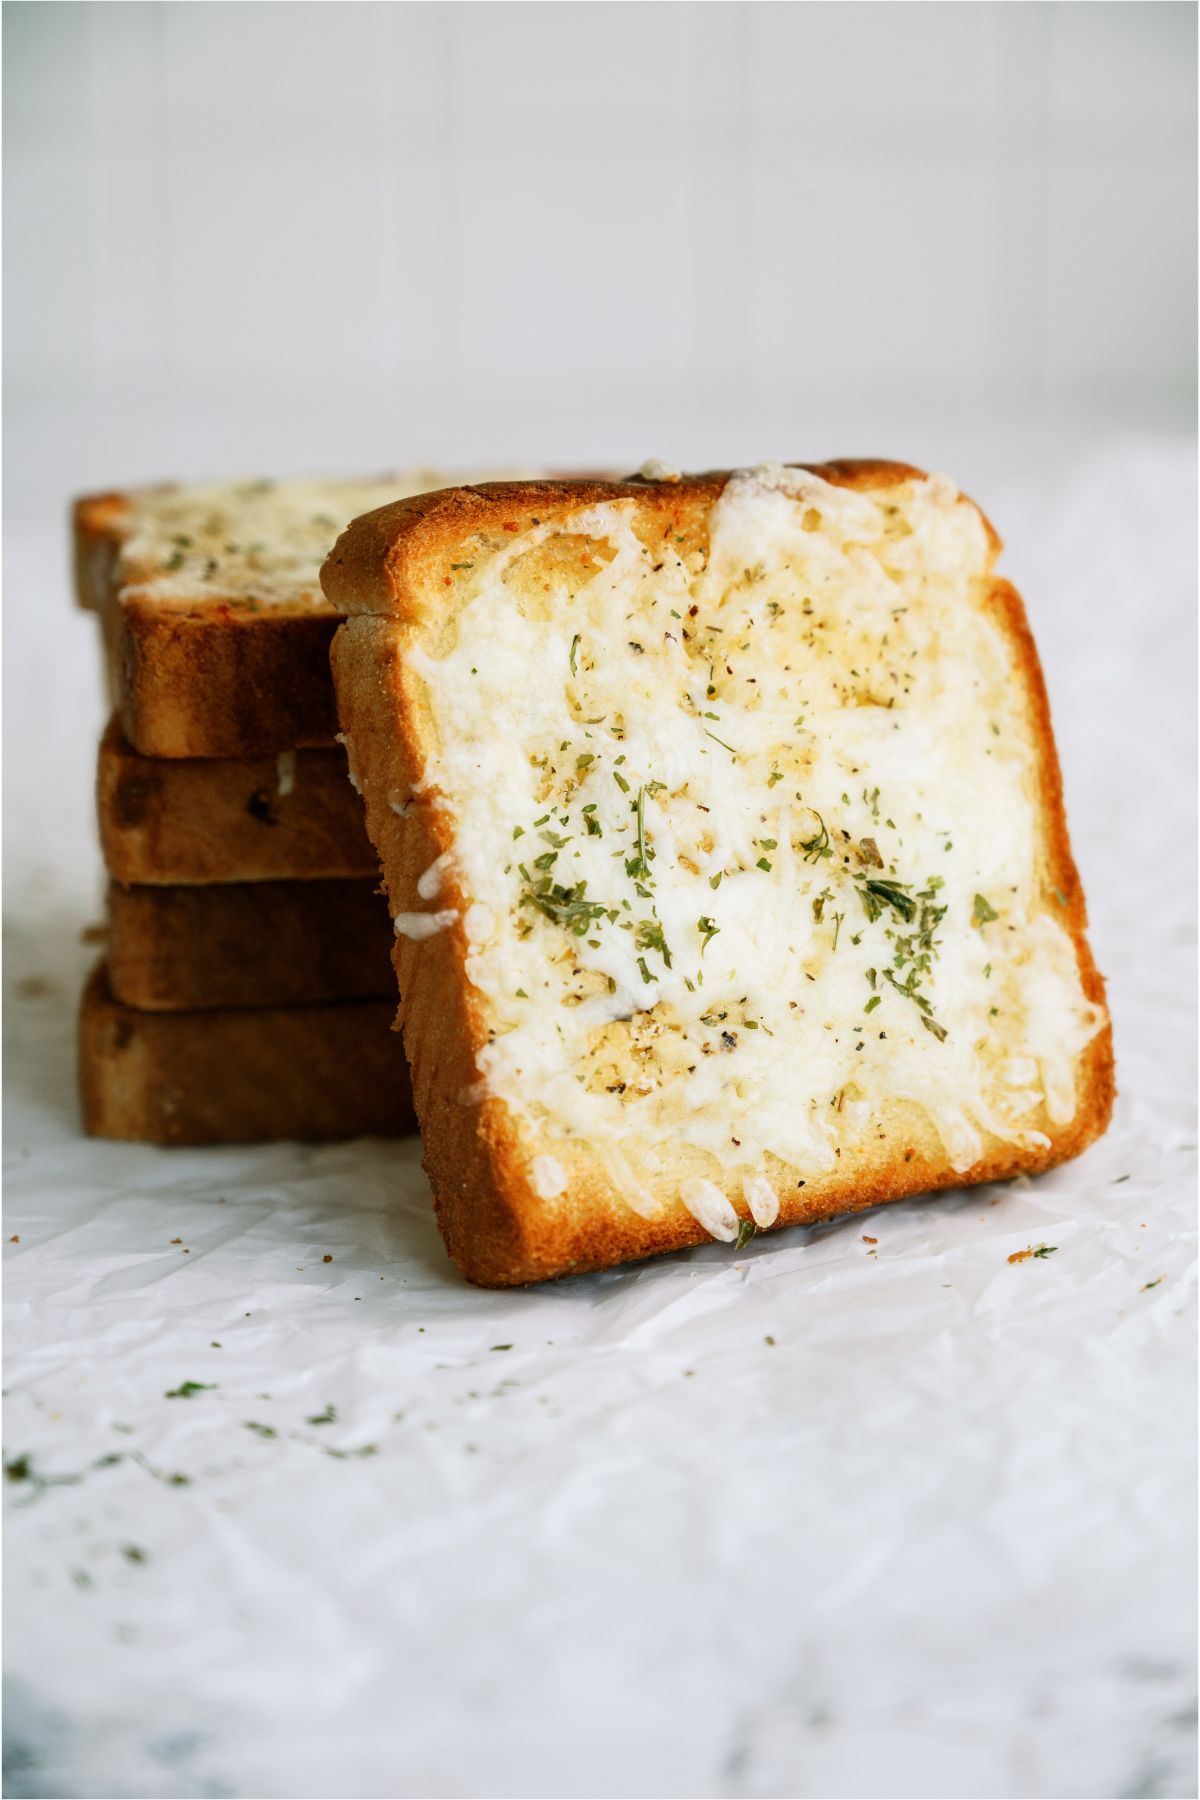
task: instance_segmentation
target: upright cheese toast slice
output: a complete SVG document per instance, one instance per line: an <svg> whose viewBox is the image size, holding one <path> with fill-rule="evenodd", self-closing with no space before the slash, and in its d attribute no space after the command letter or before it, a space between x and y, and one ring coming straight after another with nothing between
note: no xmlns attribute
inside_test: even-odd
<svg viewBox="0 0 1200 1800"><path fill-rule="evenodd" d="M355 521L321 571L326 595L351 617L333 644L339 711L398 933L401 1018L439 1222L454 1261L479 1284L521 1283L868 1206L923 1191L1043 1169L1078 1152L1106 1127L1113 1095L1111 1036L1068 839L1044 685L1019 596L992 572L999 543L984 517L948 481L893 463L840 463L649 481L494 484L405 500Z"/></svg>
<svg viewBox="0 0 1200 1800"><path fill-rule="evenodd" d="M101 615L111 696L128 742L144 756L230 758L270 754L333 741L337 726L327 659L338 616L319 591L318 566L339 532L356 514L445 480L427 471L412 471L376 481L258 481L136 490L87 496L76 502L73 517L76 592L81 604Z"/></svg>

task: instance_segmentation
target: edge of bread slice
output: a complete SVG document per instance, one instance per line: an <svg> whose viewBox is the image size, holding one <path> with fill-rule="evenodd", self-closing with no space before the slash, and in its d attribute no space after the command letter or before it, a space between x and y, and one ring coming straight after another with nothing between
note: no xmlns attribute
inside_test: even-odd
<svg viewBox="0 0 1200 1800"><path fill-rule="evenodd" d="M392 1028L393 1002L371 999L248 1008L151 1012L124 1005L112 994L106 963L98 963L80 996L77 1073L84 1129L88 1136L169 1146L251 1143L288 1139L317 1142L372 1135L403 1136L415 1127L402 1041Z"/></svg>
<svg viewBox="0 0 1200 1800"><path fill-rule="evenodd" d="M338 618L318 587L318 564L343 525L357 512L445 479L425 470L377 480L290 481L158 486L82 496L71 509L76 599L100 616L110 697L129 742L142 754L170 758L230 758L332 744L338 726L329 673L329 646Z"/></svg>
<svg viewBox="0 0 1200 1800"><path fill-rule="evenodd" d="M144 756L128 746L114 716L101 739L96 772L96 804L100 840L107 871L124 884L221 883L375 877L379 863L365 831L362 804L347 781L345 751L339 746L283 751L271 756L232 758L173 758Z"/></svg>
<svg viewBox="0 0 1200 1800"><path fill-rule="evenodd" d="M1019 595L993 572L999 541L984 516L949 483L899 463L847 462L646 481L501 483L410 498L355 521L321 572L326 595L349 616L332 650L341 723L395 920L402 1023L439 1225L467 1278L487 1286L521 1283L831 1215L930 1190L1038 1171L1077 1153L1106 1127L1113 1096L1111 1036L1067 832L1044 682Z"/></svg>
<svg viewBox="0 0 1200 1800"><path fill-rule="evenodd" d="M110 989L118 1003L145 1011L182 1011L276 1007L362 999L394 999L391 924L375 878L162 885L109 883L107 961Z"/></svg>

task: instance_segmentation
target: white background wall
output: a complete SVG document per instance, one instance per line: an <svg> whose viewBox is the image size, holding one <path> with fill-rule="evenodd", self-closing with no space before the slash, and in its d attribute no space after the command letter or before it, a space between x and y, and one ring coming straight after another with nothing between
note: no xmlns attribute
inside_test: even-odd
<svg viewBox="0 0 1200 1800"><path fill-rule="evenodd" d="M17 4L5 6L7 504L10 515L55 515L71 489L207 471L375 468L416 458L639 462L649 452L685 462L883 452L950 467L968 482L987 451L1021 465L1081 436L1191 427L1195 384L1195 8L1189 4Z"/></svg>

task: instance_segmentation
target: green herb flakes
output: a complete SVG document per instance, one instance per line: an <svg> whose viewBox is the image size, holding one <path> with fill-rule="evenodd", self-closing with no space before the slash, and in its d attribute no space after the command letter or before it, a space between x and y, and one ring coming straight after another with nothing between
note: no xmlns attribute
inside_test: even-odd
<svg viewBox="0 0 1200 1800"><path fill-rule="evenodd" d="M805 863L815 863L823 858L832 857L833 853L828 831L822 816L818 812L817 816L819 828L809 839L800 841Z"/></svg>
<svg viewBox="0 0 1200 1800"><path fill-rule="evenodd" d="M879 918L885 907L891 909L906 923L911 923L917 915L917 904L904 885L895 881L857 876L859 897L864 911L869 921L873 922Z"/></svg>
<svg viewBox="0 0 1200 1800"><path fill-rule="evenodd" d="M670 969L672 965L671 955L666 943L662 925L658 920L640 922L637 927L635 941L639 949L653 949L661 956L666 968Z"/></svg>
<svg viewBox="0 0 1200 1800"><path fill-rule="evenodd" d="M705 729L705 735L725 750L736 760L737 753L734 748L711 732Z"/></svg>

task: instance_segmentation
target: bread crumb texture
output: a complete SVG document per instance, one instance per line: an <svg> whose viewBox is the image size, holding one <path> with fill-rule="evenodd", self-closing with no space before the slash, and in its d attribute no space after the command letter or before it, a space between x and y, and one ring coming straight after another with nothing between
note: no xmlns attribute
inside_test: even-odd
<svg viewBox="0 0 1200 1800"><path fill-rule="evenodd" d="M833 484L805 470L771 466L732 475L711 505L672 512L623 497L510 529L484 524L455 552L444 603L418 610L406 636L406 687L417 696L427 758L416 790L448 817L451 844L421 887L430 914L396 921L414 939L453 929L465 936L465 974L488 1023L476 1055L481 1095L502 1102L521 1135L530 1187L548 1209L570 1204L570 1171L599 1165L619 1203L650 1220L684 1207L709 1235L732 1242L745 1215L763 1227L780 1217L781 1195L900 1160L915 1131L940 1147L950 1171L963 1176L1007 1145L1039 1164L1077 1114L1080 1057L1107 1019L1083 974L1056 866L1033 686L990 573L995 544L979 511L944 478L908 477L873 489Z"/></svg>

